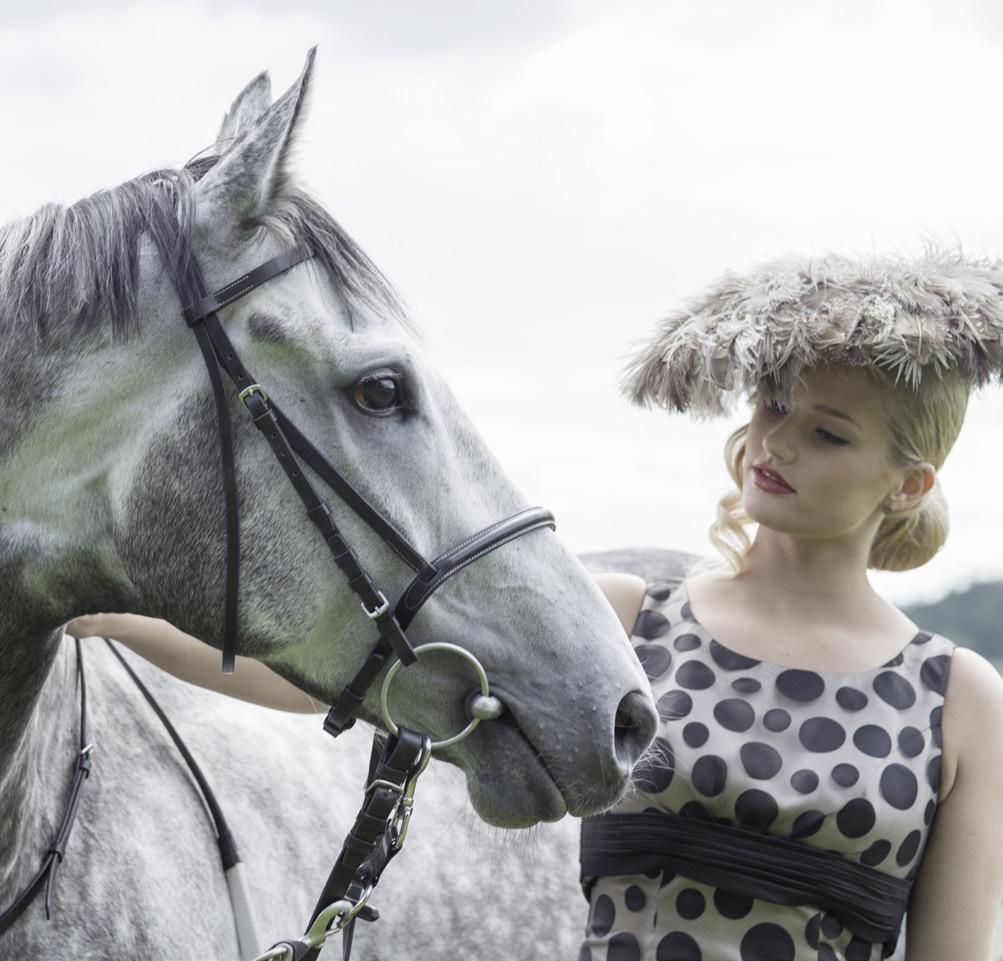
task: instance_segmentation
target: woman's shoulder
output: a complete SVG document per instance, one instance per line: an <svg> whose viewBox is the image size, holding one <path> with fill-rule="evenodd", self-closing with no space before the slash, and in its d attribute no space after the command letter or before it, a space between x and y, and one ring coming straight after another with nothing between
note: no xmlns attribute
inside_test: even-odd
<svg viewBox="0 0 1003 961"><path fill-rule="evenodd" d="M620 620L626 633L630 634L644 600L649 584L645 579L635 574L619 571L593 573L593 577Z"/></svg>

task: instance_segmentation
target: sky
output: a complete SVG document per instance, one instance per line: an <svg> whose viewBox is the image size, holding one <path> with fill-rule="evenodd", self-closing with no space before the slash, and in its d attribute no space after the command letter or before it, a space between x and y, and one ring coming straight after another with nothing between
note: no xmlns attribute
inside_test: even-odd
<svg viewBox="0 0 1003 961"><path fill-rule="evenodd" d="M1003 14L990 0L699 1L509 0L393 0L176 3L41 0L30 5L0 2L0 116L6 149L0 152L0 222L29 213L46 201L69 202L157 167L180 164L211 143L231 100L256 73L268 68L276 95L297 78L309 46L318 45L314 95L296 153L298 177L356 238L399 289L436 362L496 455L530 501L554 510L560 535L578 552L628 546L653 546L711 554L707 533L717 500L730 486L721 451L739 416L698 423L683 415L630 407L616 389L626 359L663 318L724 272L788 254L918 252L926 238L957 245L972 255L1003 256L1003 188L1000 177ZM870 572L875 588L894 603L930 602L975 580L1003 579L1003 556L993 535L1003 527L998 481L1003 463L1003 392L990 386L973 396L962 434L939 475L951 510L951 534L942 552L916 572Z"/></svg>

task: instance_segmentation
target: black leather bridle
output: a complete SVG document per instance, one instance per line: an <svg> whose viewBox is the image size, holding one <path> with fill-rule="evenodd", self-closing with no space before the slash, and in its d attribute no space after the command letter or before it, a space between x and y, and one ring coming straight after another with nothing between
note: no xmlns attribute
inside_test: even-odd
<svg viewBox="0 0 1003 961"><path fill-rule="evenodd" d="M313 248L304 242L269 260L210 295L194 256L183 257L181 267L173 282L186 307L182 314L202 350L215 396L222 456L228 534L227 574L223 654L223 673L233 672L239 584L239 524L231 431L220 368L229 376L254 423L267 440L313 522L317 525L352 590L359 596L363 610L378 630L379 640L362 667L334 701L323 726L335 737L354 724L355 715L367 692L392 653L407 665L417 660L405 630L432 593L459 570L502 545L535 529L557 527L552 513L539 507L528 508L486 527L433 560L428 562L384 516L308 441L244 367L223 327L216 312L278 275L315 255ZM393 607L375 586L340 532L328 504L321 499L301 469L296 454L416 573Z"/></svg>
<svg viewBox="0 0 1003 961"><path fill-rule="evenodd" d="M232 434L221 369L229 376L254 424L265 437L312 520L316 524L379 636L362 666L333 703L324 722L324 730L336 737L352 726L368 691L392 655L408 666L418 657L405 631L426 600L451 576L496 548L536 529L557 528L552 513L539 507L529 508L491 524L430 562L310 443L247 371L220 322L216 312L316 253L307 242L292 247L210 294L188 242L175 218L176 251L164 249L164 238L153 232L166 262L178 265L171 279L184 307L182 314L202 350L214 395L221 448L227 529L227 567L222 658L223 673L234 672L239 588L239 518ZM310 918L311 931L299 939L280 942L261 957L315 961L329 929L344 931L343 957L348 960L355 917L374 921L379 914L365 903L385 867L403 844L415 781L428 763L432 744L428 736L400 727L394 735L375 735L363 805ZM340 532L328 503L322 500L303 471L297 456L388 545L395 555L416 574L393 606L375 585ZM50 912L52 884L73 824L83 784L91 770L90 746L86 744L86 700L80 644L77 640L77 665L81 699L80 746L71 794L56 840L48 850L42 869L9 908L0 913L0 935L20 917L44 886L46 890L46 917ZM217 822L222 844L231 834L219 817ZM176 743L185 751L169 722L161 716ZM151 696L133 675L142 692L160 714Z"/></svg>

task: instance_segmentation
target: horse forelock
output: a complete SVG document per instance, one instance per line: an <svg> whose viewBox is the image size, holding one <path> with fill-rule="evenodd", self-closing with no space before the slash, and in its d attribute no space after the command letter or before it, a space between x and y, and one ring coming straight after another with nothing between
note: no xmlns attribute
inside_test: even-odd
<svg viewBox="0 0 1003 961"><path fill-rule="evenodd" d="M164 256L164 271L176 278L192 248L197 181L215 165L219 156L199 157L181 168L155 170L66 206L49 202L30 215L0 226L0 323L7 327L4 340L25 349L22 337L30 339L28 350L57 349L110 324L112 340L142 332L137 309L140 278L140 239L147 233ZM303 191L287 185L256 224L292 242L310 242L327 271L350 318L358 311L373 311L397 322L414 335L418 333L388 279L318 201Z"/></svg>

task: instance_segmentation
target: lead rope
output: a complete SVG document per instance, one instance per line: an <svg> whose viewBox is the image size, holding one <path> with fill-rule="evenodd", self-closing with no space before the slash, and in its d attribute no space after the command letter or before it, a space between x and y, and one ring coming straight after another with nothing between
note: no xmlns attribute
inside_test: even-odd
<svg viewBox="0 0 1003 961"><path fill-rule="evenodd" d="M374 735L364 800L353 826L332 869L312 915L306 933L299 938L278 942L254 961L316 961L328 938L339 931L343 934L343 961L349 961L356 918L374 922L380 915L367 902L388 862L400 851L406 837L411 816L416 782L431 758L432 741L426 736L399 726L396 735Z"/></svg>

